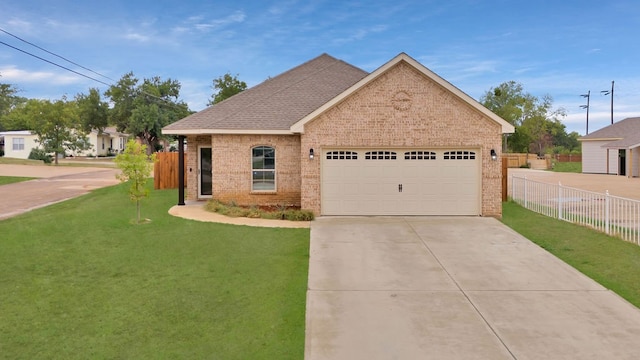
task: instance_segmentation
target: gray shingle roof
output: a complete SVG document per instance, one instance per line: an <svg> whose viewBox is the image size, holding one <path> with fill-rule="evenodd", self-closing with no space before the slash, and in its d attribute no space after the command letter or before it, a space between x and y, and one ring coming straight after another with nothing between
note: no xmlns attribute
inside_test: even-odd
<svg viewBox="0 0 640 360"><path fill-rule="evenodd" d="M609 142L602 146L602 148L616 149L620 149L633 148L640 146L640 132L636 133L627 135L624 139Z"/></svg>
<svg viewBox="0 0 640 360"><path fill-rule="evenodd" d="M580 138L580 140L588 140L611 139L623 139L627 137L637 135L635 134L640 134L640 117L635 117L631 118L627 118L608 126L591 133Z"/></svg>
<svg viewBox="0 0 640 360"><path fill-rule="evenodd" d="M200 133L215 133L221 131L249 131L253 130L288 131L292 125L365 77L368 73L345 62L334 58L326 54L322 55L229 98L217 104L167 126L162 131L166 134L183 133L196 131Z"/></svg>

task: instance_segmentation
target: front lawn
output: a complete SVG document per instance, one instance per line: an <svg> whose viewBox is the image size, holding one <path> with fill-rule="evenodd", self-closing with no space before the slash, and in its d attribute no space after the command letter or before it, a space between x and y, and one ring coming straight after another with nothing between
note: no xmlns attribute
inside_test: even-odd
<svg viewBox="0 0 640 360"><path fill-rule="evenodd" d="M0 185L10 184L13 183L31 180L35 178L28 177L24 177L6 176L0 176Z"/></svg>
<svg viewBox="0 0 640 360"><path fill-rule="evenodd" d="M607 288L615 292L636 306L640 308L640 251L640 246L607 235L588 228L544 216L528 210L512 202L503 203L503 222L516 231Z"/></svg>
<svg viewBox="0 0 640 360"><path fill-rule="evenodd" d="M135 217L135 205L129 201L125 186L118 185L0 222L0 357L10 359L163 359L302 359L304 350L305 303L309 252L309 229L257 228L191 221L170 216L166 212L177 200L177 190L154 191L142 204L142 216L151 219L151 223L140 225L130 224Z"/></svg>
<svg viewBox="0 0 640 360"><path fill-rule="evenodd" d="M580 162L562 162L554 161L553 164L552 171L557 172L562 172L581 173L582 171L582 163Z"/></svg>

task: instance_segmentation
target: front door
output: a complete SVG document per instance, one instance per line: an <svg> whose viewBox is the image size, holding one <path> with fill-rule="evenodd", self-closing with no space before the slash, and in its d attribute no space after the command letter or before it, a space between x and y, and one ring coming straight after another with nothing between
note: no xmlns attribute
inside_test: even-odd
<svg viewBox="0 0 640 360"><path fill-rule="evenodd" d="M618 158L619 170L618 175L619 175L623 176L626 175L626 150L624 149L619 149L619 160Z"/></svg>
<svg viewBox="0 0 640 360"><path fill-rule="evenodd" d="M211 147L200 147L198 154L198 172L199 176L198 187L198 198L210 198L212 195L212 151Z"/></svg>

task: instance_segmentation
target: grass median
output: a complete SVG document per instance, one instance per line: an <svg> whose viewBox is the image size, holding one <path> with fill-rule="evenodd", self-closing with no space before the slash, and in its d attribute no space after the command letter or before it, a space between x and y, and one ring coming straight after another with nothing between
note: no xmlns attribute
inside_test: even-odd
<svg viewBox="0 0 640 360"><path fill-rule="evenodd" d="M135 215L135 205L129 201L126 186L118 185L0 222L0 274L0 349L4 358L84 359L89 358L136 358L301 359L304 351L304 328L309 246L309 229L257 228L191 221L170 216L166 212L177 200L177 191L152 191L151 196L142 202L142 214L152 222L142 225L130 224Z"/></svg>
<svg viewBox="0 0 640 360"><path fill-rule="evenodd" d="M0 176L0 185L3 185L31 180L35 178L30 177L25 177L7 176Z"/></svg>
<svg viewBox="0 0 640 360"><path fill-rule="evenodd" d="M516 231L607 288L615 292L639 308L640 306L640 246L607 235L588 228L544 216L528 210L512 202L505 202L503 206L503 215L502 222Z"/></svg>

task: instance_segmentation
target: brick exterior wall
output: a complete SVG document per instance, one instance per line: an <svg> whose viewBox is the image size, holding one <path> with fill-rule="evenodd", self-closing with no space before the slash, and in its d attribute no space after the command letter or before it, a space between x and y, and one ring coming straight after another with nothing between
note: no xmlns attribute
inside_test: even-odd
<svg viewBox="0 0 640 360"><path fill-rule="evenodd" d="M301 172L302 195L301 204L302 208L313 210L316 214L321 214L320 201L320 160L323 149L339 147L412 148L459 148L480 150L482 172L482 198L481 211L483 216L500 217L502 212L501 201L501 163L490 159L490 150L494 148L500 157L502 127L403 61L398 64L339 104L305 125L305 131L301 138L301 148L308 152L308 148L313 148L317 154L317 161L302 161Z"/></svg>
<svg viewBox="0 0 640 360"><path fill-rule="evenodd" d="M296 135L219 135L191 136L187 138L188 146L187 166L188 182L187 199L192 200L198 199L198 188L197 159L199 146L210 146L212 150L213 198L225 202L234 202L240 205L248 206L255 205L276 205L299 206L301 197L300 190L300 137ZM270 146L275 148L276 176L276 192L252 192L252 148L256 146Z"/></svg>

